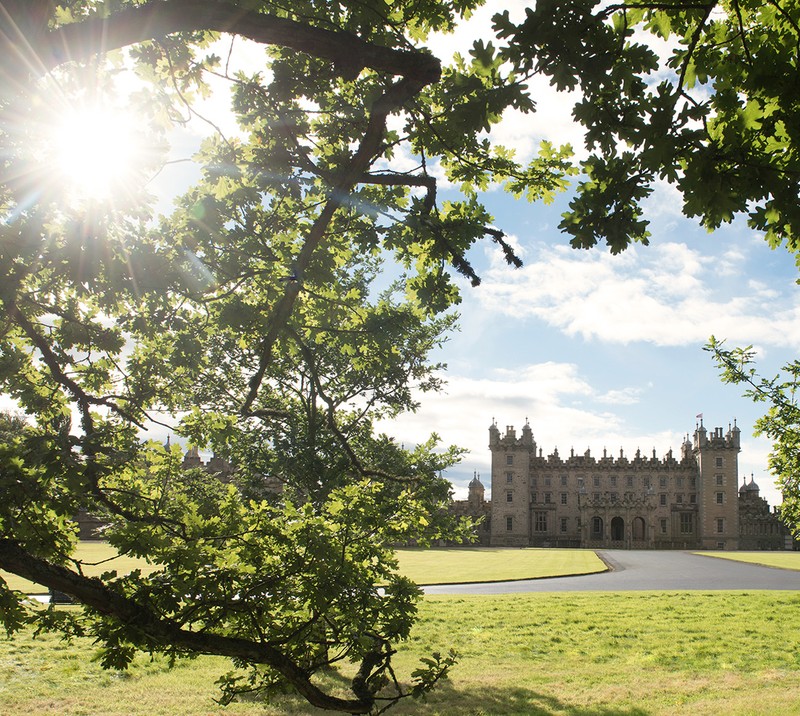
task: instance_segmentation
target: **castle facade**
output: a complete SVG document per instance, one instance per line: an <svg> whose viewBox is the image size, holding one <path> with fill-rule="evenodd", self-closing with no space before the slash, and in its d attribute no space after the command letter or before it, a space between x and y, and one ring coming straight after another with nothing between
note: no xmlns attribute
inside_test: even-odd
<svg viewBox="0 0 800 716"><path fill-rule="evenodd" d="M642 549L791 549L789 532L760 496L755 482L738 486L738 454L740 450L740 431L736 425L706 431L701 418L691 441L688 435L676 456L671 449L663 458L642 455L638 449L634 458L608 456L606 449L599 458L586 453L562 458L557 450L545 457L527 422L518 437L513 427L508 426L502 435L494 422L489 430L489 445L492 456L489 543L494 546L534 546Z"/></svg>

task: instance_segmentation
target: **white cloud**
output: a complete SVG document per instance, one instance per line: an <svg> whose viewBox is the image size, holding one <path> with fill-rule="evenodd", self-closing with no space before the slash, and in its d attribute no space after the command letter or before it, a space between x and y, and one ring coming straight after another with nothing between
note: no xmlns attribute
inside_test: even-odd
<svg viewBox="0 0 800 716"><path fill-rule="evenodd" d="M627 388L620 390L610 390L596 399L600 402L615 405L631 405L639 403L643 390L640 388Z"/></svg>
<svg viewBox="0 0 800 716"><path fill-rule="evenodd" d="M717 290L717 262L682 243L664 242L640 251L633 247L618 257L602 251L578 252L564 246L538 246L525 266L512 274L500 268L502 259L497 254L476 293L485 310L521 318L537 318L568 335L614 343L648 342L662 347L703 343L712 333L733 343L751 343L800 348L800 300L793 284L768 286L756 280L744 280L732 296Z"/></svg>
<svg viewBox="0 0 800 716"><path fill-rule="evenodd" d="M662 457L669 448L679 449L684 434L676 432L650 433L628 427L619 416L603 408L602 404L626 405L636 401L643 389L629 386L600 393L590 385L575 364L549 361L520 367L516 370L499 369L487 373L487 377L475 379L452 374L447 375L448 383L445 392L423 396L419 411L379 425L381 429L407 445L421 443L433 432L437 432L445 446L453 444L470 449L463 464L448 471L447 477L453 482L457 498L466 496L466 485L476 470L482 475L485 488L489 488L491 454L488 448L488 429L494 420L503 434L512 424L519 435L526 420L531 425L536 442L547 456L557 448L561 456L568 456L572 450L581 455L588 447L594 455L601 456L604 448L616 457L621 447L629 457L640 447L647 453L655 447Z"/></svg>

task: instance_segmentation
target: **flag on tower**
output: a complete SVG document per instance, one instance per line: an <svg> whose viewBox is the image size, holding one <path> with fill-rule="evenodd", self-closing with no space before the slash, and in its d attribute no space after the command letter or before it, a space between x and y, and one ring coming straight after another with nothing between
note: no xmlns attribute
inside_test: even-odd
<svg viewBox="0 0 800 716"><path fill-rule="evenodd" d="M703 413L699 413L701 414L697 414L696 417L697 418L702 420L703 416Z"/></svg>

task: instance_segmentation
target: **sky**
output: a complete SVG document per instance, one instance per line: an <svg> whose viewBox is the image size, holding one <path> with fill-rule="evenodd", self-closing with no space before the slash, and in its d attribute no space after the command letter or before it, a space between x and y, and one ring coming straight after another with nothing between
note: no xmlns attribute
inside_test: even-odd
<svg viewBox="0 0 800 716"><path fill-rule="evenodd" d="M459 329L432 359L448 364L442 393L419 395L420 409L378 427L408 446L424 441L434 431L445 445L469 448L462 462L447 472L457 499L465 499L469 480L478 473L490 496L489 425L520 428L528 421L544 454L607 450L632 456L637 449L662 457L694 432L700 413L708 430L737 424L743 433L738 474L753 477L771 506L781 503L780 494L767 468L768 440L751 435L760 411L737 387L723 384L711 356L702 349L712 334L732 346L755 346L761 371L770 376L800 353L800 294L793 258L783 250L773 250L741 220L710 234L681 214L682 199L670 185L659 185L644 207L652 235L649 246L639 245L613 257L606 249L574 250L557 227L571 194L562 194L552 205L517 200L497 189L480 197L525 263L519 270L508 266L492 242L476 244L468 256L483 281L476 289L463 282ZM531 86L539 110L532 116L510 111L492 133L492 140L514 149L521 159L530 158L541 140L572 144L580 157L582 136L570 117L575 98L539 82ZM485 36L494 10L483 8L449 36L431 38L428 45L445 62L457 51L465 52L473 38ZM195 120L175 142L173 158L187 157L198 136L208 134L208 124ZM237 129L216 96L199 108L201 113L232 135ZM262 49L237 40L234 62L245 68L261 62ZM174 173L192 170L179 163L159 177L154 188L174 186ZM458 197L456 189L442 181L438 200ZM522 14L525 2L505 2L513 17Z"/></svg>
<svg viewBox="0 0 800 716"><path fill-rule="evenodd" d="M768 441L751 436L760 411L736 386L724 385L704 345L712 334L731 345L755 345L763 374L773 374L800 353L800 293L793 259L784 250L770 250L763 238L740 221L710 234L681 215L681 197L669 185L660 185L644 207L652 235L650 246L637 246L615 257L603 249L574 251L557 227L571 195L563 194L551 205L518 201L496 189L482 195L484 202L525 263L519 270L508 266L492 242L478 243L468 256L483 281L476 289L463 282L459 329L432 359L448 364L442 393L421 395L419 410L379 427L408 446L437 433L443 444L469 448L462 462L447 472L457 498L465 498L467 482L478 472L488 492L490 471L488 429L494 420L502 432L508 425L520 430L527 420L544 454L607 450L632 456L637 449L662 457L694 431L700 413L708 430L737 423L742 432L739 475L752 475L772 506L781 499L767 468ZM515 150L521 159L530 158L539 142L572 143L580 155L581 134L570 118L574 98L539 82L532 89L539 111L527 116L511 111L492 133L492 139ZM486 32L493 10L481 9L451 36L430 39L430 47L444 61ZM158 209L168 211L170 196L191 177L192 165L178 162L164 169L151 188L163 197ZM174 138L171 159L186 160L210 126L196 119ZM228 133L236 132L226 97L217 94L202 104L200 112ZM237 41L234 62L243 67L263 66L262 48ZM439 201L458 196L454 187L441 184ZM526 3L513 1L502 6L518 17Z"/></svg>
<svg viewBox="0 0 800 716"><path fill-rule="evenodd" d="M605 249L573 250L557 226L571 196L565 193L549 206L518 201L496 190L481 197L525 262L518 271L506 265L499 250L488 242L473 249L470 258L483 281L477 289L463 283L460 328L437 357L447 363L445 390L440 394L420 396L421 409L386 426L386 431L407 443L418 442L434 431L444 442L470 448L461 464L447 472L457 498L465 498L467 482L478 472L488 492L490 481L489 425L519 429L528 421L538 444L548 455L557 447L563 456L570 450L634 454L637 449L663 457L670 448L677 452L687 433L692 435L701 413L707 429L735 424L742 430L739 476L753 477L771 506L782 500L767 465L769 441L753 437L753 426L762 410L741 395L740 387L723 384L710 355L702 349L712 334L732 346L755 346L762 374L773 375L800 352L800 294L793 257L781 249L772 251L759 233L749 230L742 219L711 234L681 214L682 198L667 184L659 186L644 207L652 235L649 246L636 246L615 257ZM533 88L539 110L531 117L509 112L492 137L527 158L541 140L572 144L580 155L582 138L570 115L574 98L540 83ZM482 9L453 35L432 43L435 53L444 60L486 30L493 10ZM517 18L525 3L504 3Z"/></svg>

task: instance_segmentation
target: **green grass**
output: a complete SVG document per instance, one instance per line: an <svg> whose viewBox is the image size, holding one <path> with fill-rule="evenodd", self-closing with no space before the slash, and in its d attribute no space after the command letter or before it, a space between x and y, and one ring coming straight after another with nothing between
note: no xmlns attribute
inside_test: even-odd
<svg viewBox="0 0 800 716"><path fill-rule="evenodd" d="M775 551L757 551L753 552L698 552L699 555L719 558L785 569L800 571L800 552L792 551L781 552Z"/></svg>
<svg viewBox="0 0 800 716"><path fill-rule="evenodd" d="M401 572L420 584L449 583L460 583L478 581L497 581L599 572L605 570L605 565L591 550L547 549L512 549L475 547L459 549L404 549L398 551ZM81 541L75 556L85 562L84 572L92 577L113 569L123 574L137 568L146 571L152 568L143 560L125 556L117 556L113 548L101 541ZM9 573L0 571L0 575L14 589L30 594L45 593L45 588Z"/></svg>
<svg viewBox="0 0 800 716"><path fill-rule="evenodd" d="M468 547L464 548L430 549L404 549L398 551L399 566L401 572L419 584L440 584L500 581L594 573L604 571L606 567L593 551L576 549L525 549Z"/></svg>
<svg viewBox="0 0 800 716"><path fill-rule="evenodd" d="M800 713L800 592L714 592L576 593L426 597L421 605L419 625L397 656L398 671L407 675L419 656L454 646L462 655L449 680L424 703L405 704L394 713L410 716L530 716L562 714L572 716L633 716L747 714L787 715ZM0 713L126 716L165 716L321 714L294 698L282 697L272 705L249 701L223 709L214 705L214 679L229 667L221 658L201 658L168 670L162 661L139 658L129 675L104 672L92 661L93 645L81 639L68 648L51 635L34 641L27 634L14 642L0 641Z"/></svg>
<svg viewBox="0 0 800 716"><path fill-rule="evenodd" d="M125 574L137 568L145 572L154 568L141 559L117 555L116 550L103 541L80 541L74 558L84 561L83 572L89 576L98 576L104 572L115 570L121 574ZM48 592L46 588L10 573L0 570L0 577L5 580L11 589L22 591L28 594L40 594Z"/></svg>

